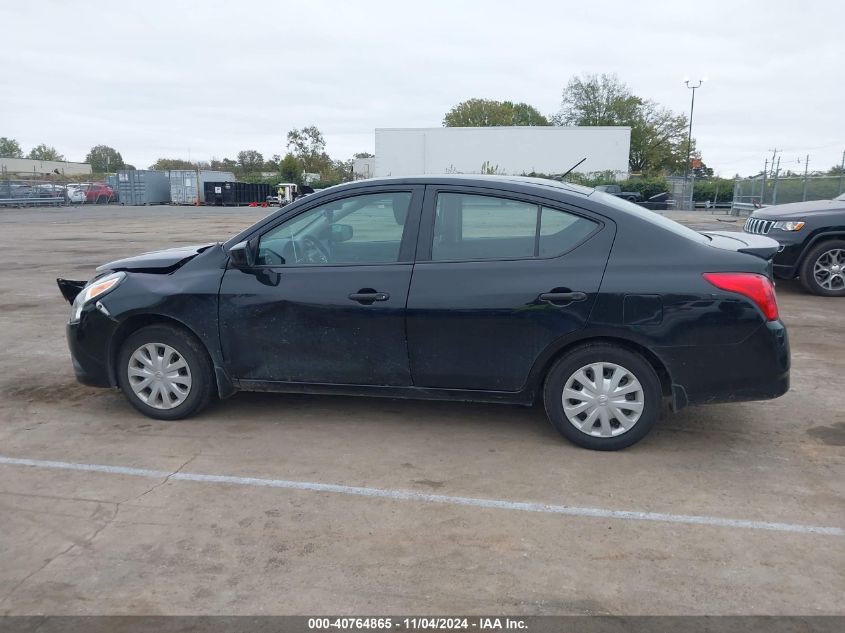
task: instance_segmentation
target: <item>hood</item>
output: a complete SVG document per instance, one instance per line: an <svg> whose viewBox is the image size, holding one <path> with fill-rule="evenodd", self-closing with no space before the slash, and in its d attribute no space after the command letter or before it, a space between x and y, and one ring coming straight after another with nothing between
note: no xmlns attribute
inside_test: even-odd
<svg viewBox="0 0 845 633"><path fill-rule="evenodd" d="M210 244L186 246L144 253L139 255L113 261L98 267L97 272L125 270L123 271L148 272L165 274L177 269L203 251L215 245L215 242Z"/></svg>
<svg viewBox="0 0 845 633"><path fill-rule="evenodd" d="M837 200L817 200L815 201L800 202L771 206L754 210L752 214L754 218L773 219L779 219L787 217L792 217L805 216L809 214L823 214L827 212L845 212L845 201Z"/></svg>

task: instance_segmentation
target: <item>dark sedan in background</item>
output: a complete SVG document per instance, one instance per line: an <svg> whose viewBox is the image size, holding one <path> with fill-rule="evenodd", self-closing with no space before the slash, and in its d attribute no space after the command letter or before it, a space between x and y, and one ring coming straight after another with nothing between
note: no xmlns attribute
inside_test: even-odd
<svg viewBox="0 0 845 633"><path fill-rule="evenodd" d="M636 443L652 428L667 397L676 411L688 404L774 398L788 391L790 352L771 281L771 259L779 245L767 237L737 233L699 233L611 195L554 181L511 177L433 176L361 181L328 189L286 206L226 242L151 253L105 264L91 282L58 281L64 295L73 305L67 333L77 378L88 385L119 386L133 407L154 418L179 419L199 411L213 396L226 397L239 390L250 390L489 401L529 405L542 398L550 421L565 437L589 449L614 450Z"/></svg>
<svg viewBox="0 0 845 633"><path fill-rule="evenodd" d="M777 277L788 279L798 277L805 288L814 294L841 297L845 296L845 193L834 199L776 205L755 210L745 223L744 232L758 235L767 235L779 241L780 249L774 260L774 272Z"/></svg>

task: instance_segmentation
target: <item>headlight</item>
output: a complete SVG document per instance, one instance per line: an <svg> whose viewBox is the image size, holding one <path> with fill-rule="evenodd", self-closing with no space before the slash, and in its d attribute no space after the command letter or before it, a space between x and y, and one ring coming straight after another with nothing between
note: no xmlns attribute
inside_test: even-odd
<svg viewBox="0 0 845 633"><path fill-rule="evenodd" d="M800 231L806 223L802 221L778 221L774 223L773 228L785 231L793 232L794 231Z"/></svg>
<svg viewBox="0 0 845 633"><path fill-rule="evenodd" d="M84 288L77 296L74 301L72 307L71 323L79 322L81 316L82 310L87 303L104 295L116 287L126 276L126 272L116 272L97 279Z"/></svg>

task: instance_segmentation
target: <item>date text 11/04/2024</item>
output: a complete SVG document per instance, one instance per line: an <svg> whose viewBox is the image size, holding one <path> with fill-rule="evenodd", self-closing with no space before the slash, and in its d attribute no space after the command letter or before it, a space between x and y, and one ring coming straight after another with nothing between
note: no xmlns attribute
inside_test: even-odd
<svg viewBox="0 0 845 633"><path fill-rule="evenodd" d="M481 617L470 618L460 617L456 618L444 617L419 617L401 618L359 617L339 618L309 618L307 627L311 630L360 630L364 629L387 630L495 630L523 630L527 628L526 622L518 618Z"/></svg>

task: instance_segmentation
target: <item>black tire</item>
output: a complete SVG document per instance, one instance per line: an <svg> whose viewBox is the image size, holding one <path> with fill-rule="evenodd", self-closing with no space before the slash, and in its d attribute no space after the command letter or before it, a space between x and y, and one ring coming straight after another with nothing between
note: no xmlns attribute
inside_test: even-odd
<svg viewBox="0 0 845 633"><path fill-rule="evenodd" d="M660 381L652 365L641 356L623 347L607 343L593 343L577 347L558 360L547 374L543 394L546 413L553 426L568 440L587 449L609 451L623 449L640 441L651 429L659 417L662 405L662 393ZM567 383L578 370L594 363L608 363L616 365L630 373L640 383L642 399L642 410L639 417L627 431L619 431L622 427L614 417L609 423L617 425L614 429L618 434L607 437L599 437L580 430L568 418L564 411L563 391Z"/></svg>
<svg viewBox="0 0 845 633"><path fill-rule="evenodd" d="M829 240L821 243L812 248L803 261L799 270L799 277L801 282L805 289L814 294L825 296L840 297L845 296L845 283L840 287L835 287L831 289L823 287L815 278L814 269L817 261L828 253L832 251L840 250L845 252L845 240ZM845 271L841 274L845 275Z"/></svg>
<svg viewBox="0 0 845 633"><path fill-rule="evenodd" d="M117 376L119 387L131 405L144 414L155 419L168 420L182 419L195 414L204 408L209 402L213 394L214 381L212 364L204 347L196 337L182 329L166 325L152 325L140 329L129 336L124 342L118 355ZM143 400L136 394L130 383L129 370L132 354L141 347L150 344L161 344L173 348L186 362L191 380L187 395L181 403L169 409L156 408Z"/></svg>

